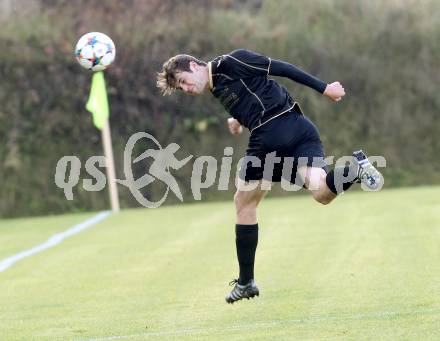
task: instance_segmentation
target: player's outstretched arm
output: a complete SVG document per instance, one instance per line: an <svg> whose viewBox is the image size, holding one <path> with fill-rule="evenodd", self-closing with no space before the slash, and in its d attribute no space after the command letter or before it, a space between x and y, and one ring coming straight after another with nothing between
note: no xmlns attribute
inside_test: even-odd
<svg viewBox="0 0 440 341"><path fill-rule="evenodd" d="M269 74L275 76L286 77L296 82L307 86L312 88L321 93L324 93L327 83L317 78L295 66L286 62L278 60L272 60L270 66L269 70Z"/></svg>
<svg viewBox="0 0 440 341"><path fill-rule="evenodd" d="M315 77L295 66L286 62L278 60L272 60L270 65L269 74L276 76L286 77L298 83L308 86L325 95L331 99L335 101L339 101L345 94L344 89L340 83L336 82L328 84L321 80Z"/></svg>

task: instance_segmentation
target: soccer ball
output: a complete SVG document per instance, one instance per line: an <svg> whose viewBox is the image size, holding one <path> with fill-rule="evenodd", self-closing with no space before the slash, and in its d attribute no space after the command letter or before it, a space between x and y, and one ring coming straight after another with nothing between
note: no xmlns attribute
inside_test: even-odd
<svg viewBox="0 0 440 341"><path fill-rule="evenodd" d="M96 71L101 71L106 69L114 61L116 53L115 46L110 37L102 33L96 32L90 32L82 36L77 43L75 50L75 55L77 60L81 66L89 70Z"/></svg>

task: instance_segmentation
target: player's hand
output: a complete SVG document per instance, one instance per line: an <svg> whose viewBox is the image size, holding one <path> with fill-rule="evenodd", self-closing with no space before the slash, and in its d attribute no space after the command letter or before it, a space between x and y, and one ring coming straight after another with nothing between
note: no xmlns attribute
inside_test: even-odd
<svg viewBox="0 0 440 341"><path fill-rule="evenodd" d="M228 118L228 127L231 134L236 135L240 134L243 132L243 128L241 124L236 119L232 118Z"/></svg>
<svg viewBox="0 0 440 341"><path fill-rule="evenodd" d="M325 95L334 101L340 101L343 96L345 95L345 91L341 84L338 82L334 82L332 83L327 85L327 86L323 94Z"/></svg>

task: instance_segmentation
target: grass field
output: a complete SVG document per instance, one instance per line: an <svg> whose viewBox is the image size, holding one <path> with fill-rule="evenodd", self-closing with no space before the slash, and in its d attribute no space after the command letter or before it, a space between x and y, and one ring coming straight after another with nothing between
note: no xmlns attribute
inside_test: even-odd
<svg viewBox="0 0 440 341"><path fill-rule="evenodd" d="M111 217L47 250L19 262L0 274L0 340L241 340L440 340L440 187L421 187L412 189L385 190L378 193L351 192L338 199L330 206L319 206L308 196L264 200L260 210L260 238L256 263L256 279L261 291L259 298L228 306L223 298L230 288L227 284L237 273L234 237L234 212L232 203L193 204L155 209L132 209ZM0 260L46 241L49 237L93 216L93 213L53 217L6 220L0 220Z"/></svg>

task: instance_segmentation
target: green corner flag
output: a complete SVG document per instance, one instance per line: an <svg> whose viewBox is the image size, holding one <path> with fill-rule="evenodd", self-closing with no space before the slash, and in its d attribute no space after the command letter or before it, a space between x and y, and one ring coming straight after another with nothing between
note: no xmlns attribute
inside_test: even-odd
<svg viewBox="0 0 440 341"><path fill-rule="evenodd" d="M99 129L102 130L103 127L109 116L109 108L106 88L103 71L93 73L91 89L89 99L86 105L86 109L92 113L94 125Z"/></svg>

